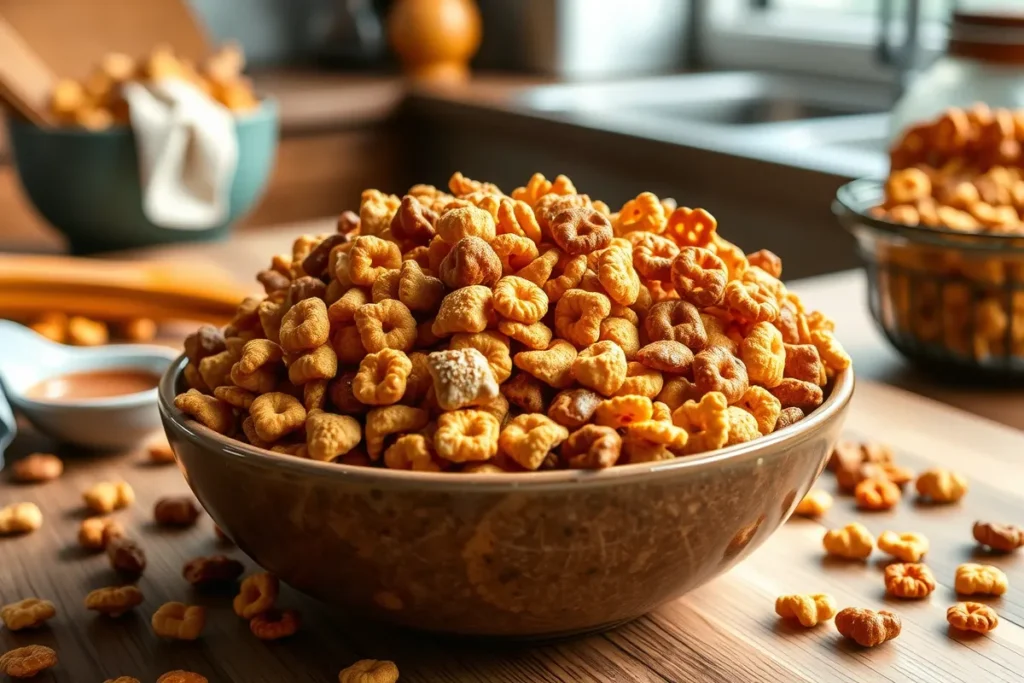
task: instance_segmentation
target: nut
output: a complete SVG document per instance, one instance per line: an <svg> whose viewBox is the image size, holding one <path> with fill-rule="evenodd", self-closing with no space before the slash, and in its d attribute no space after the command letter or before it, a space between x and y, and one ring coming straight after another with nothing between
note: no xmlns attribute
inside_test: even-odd
<svg viewBox="0 0 1024 683"><path fill-rule="evenodd" d="M797 505L793 514L810 517L818 517L826 513L831 507L833 503L833 497L827 492L820 489L813 489L806 494Z"/></svg>
<svg viewBox="0 0 1024 683"><path fill-rule="evenodd" d="M979 544L986 546L995 551L1004 552L1011 552L1024 545L1024 529L1014 525L979 521L973 525L973 535Z"/></svg>
<svg viewBox="0 0 1024 683"><path fill-rule="evenodd" d="M40 509L33 503L22 502L9 505L0 509L0 536L29 533L41 527L43 519Z"/></svg>
<svg viewBox="0 0 1024 683"><path fill-rule="evenodd" d="M63 461L55 455L42 453L33 453L28 456L16 461L11 464L11 475L13 480L20 483L36 483L49 481L60 477L64 468Z"/></svg>
<svg viewBox="0 0 1024 683"><path fill-rule="evenodd" d="M164 526L172 526L185 527L194 525L200 515L201 511L191 496L174 496L159 499L154 506L154 518L157 524Z"/></svg>
<svg viewBox="0 0 1024 683"><path fill-rule="evenodd" d="M118 522L108 518L93 517L83 520L80 525L78 537L79 543L82 547L91 550L104 550L112 539L124 536L125 531L123 526Z"/></svg>
<svg viewBox="0 0 1024 683"><path fill-rule="evenodd" d="M883 610L877 612L867 609L850 607L842 610L835 616L835 624L840 634L864 647L873 647L898 637L901 631L901 621L898 616L890 612Z"/></svg>
<svg viewBox="0 0 1024 683"><path fill-rule="evenodd" d="M222 555L207 557L197 557L186 562L183 568L183 576L192 586L205 587L210 585L234 582L244 572L244 567L241 562Z"/></svg>
<svg viewBox="0 0 1024 683"><path fill-rule="evenodd" d="M83 498L86 505L91 511L101 514L108 514L115 510L127 507L134 503L135 499L134 491L129 484L123 481L117 482L102 482L94 485L83 493Z"/></svg>
<svg viewBox="0 0 1024 683"><path fill-rule="evenodd" d="M144 551L135 541L122 536L118 536L109 540L106 547L106 551L111 564L112 568L121 573L131 576L138 576L143 572L146 566L146 557Z"/></svg>

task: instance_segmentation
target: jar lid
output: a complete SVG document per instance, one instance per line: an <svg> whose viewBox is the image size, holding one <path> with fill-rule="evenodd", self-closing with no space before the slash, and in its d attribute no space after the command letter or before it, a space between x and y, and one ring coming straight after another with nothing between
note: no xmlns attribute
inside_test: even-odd
<svg viewBox="0 0 1024 683"><path fill-rule="evenodd" d="M970 12L959 10L953 13L950 31L948 51L950 55L1004 64L1024 64L1024 13L1014 13Z"/></svg>

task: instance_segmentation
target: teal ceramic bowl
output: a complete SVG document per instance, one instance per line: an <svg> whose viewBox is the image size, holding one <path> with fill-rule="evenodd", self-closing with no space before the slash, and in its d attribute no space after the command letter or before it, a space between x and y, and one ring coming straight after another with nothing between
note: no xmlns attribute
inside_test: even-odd
<svg viewBox="0 0 1024 683"><path fill-rule="evenodd" d="M143 213L135 142L130 127L121 126L97 132L73 128L42 129L27 122L8 120L8 131L15 163L22 185L36 210L68 239L70 250L78 254L133 248L180 241L209 241L224 238L233 223L253 207L264 191L275 160L278 138L278 107L275 101L265 98L258 109L236 119L239 147L238 163L230 194L229 217L223 224L199 231L162 228L151 223Z"/></svg>

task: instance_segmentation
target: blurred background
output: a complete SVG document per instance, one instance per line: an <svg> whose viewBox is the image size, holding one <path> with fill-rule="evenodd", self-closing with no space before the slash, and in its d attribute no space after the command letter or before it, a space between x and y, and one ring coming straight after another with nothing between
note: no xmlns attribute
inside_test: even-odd
<svg viewBox="0 0 1024 683"><path fill-rule="evenodd" d="M369 186L400 194L417 181L443 186L454 170L496 183L508 192L535 172L569 175L581 190L616 207L645 189L713 212L729 237L745 248L770 247L784 258L788 279L856 266L852 239L836 225L828 208L838 186L853 178L886 176L888 144L900 125L889 113L906 88L945 52L953 12L1009 13L1023 9L1017 0L192 0L186 3L211 46L234 40L242 47L256 93L278 102L280 139L263 195L232 228L238 233L333 215L358 207L360 192ZM0 138L0 250L10 252L64 252L67 239L34 209L20 184L10 145ZM96 54L124 49L89 31L50 30L45 22L71 0L0 0L0 18L24 24L33 11L41 17L26 43L44 53L63 40L88 41ZM99 17L126 3L92 0ZM152 26L153 42L175 44L176 36Z"/></svg>

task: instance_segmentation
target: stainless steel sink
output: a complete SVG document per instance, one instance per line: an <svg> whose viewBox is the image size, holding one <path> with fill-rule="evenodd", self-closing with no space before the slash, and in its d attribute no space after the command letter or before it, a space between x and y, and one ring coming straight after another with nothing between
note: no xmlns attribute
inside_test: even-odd
<svg viewBox="0 0 1024 683"><path fill-rule="evenodd" d="M744 71L677 75L613 83L562 84L531 89L521 96L518 105L537 114L569 120L582 125L738 155L760 158L852 177L885 173L888 124L887 110L892 106L892 91L885 86L769 72Z"/></svg>

